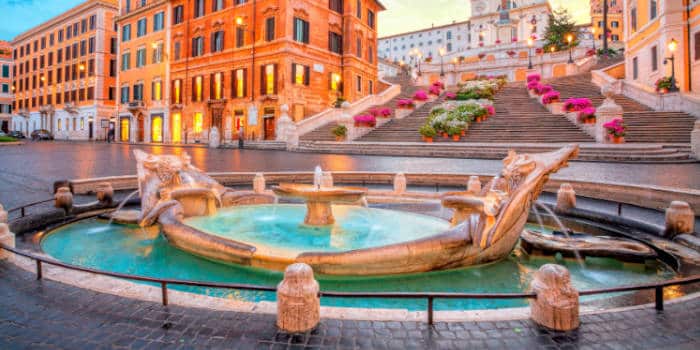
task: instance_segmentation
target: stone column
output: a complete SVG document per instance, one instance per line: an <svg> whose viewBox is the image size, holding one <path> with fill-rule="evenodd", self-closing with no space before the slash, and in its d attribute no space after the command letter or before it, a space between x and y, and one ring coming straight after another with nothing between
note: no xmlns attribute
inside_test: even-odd
<svg viewBox="0 0 700 350"><path fill-rule="evenodd" d="M691 150L696 159L700 160L700 120L696 120L695 125L694 123L694 128L691 134Z"/></svg>
<svg viewBox="0 0 700 350"><path fill-rule="evenodd" d="M407 185L407 181L405 176L404 173L400 172L395 175L393 182L394 193L397 194L402 194L406 192Z"/></svg>
<svg viewBox="0 0 700 350"><path fill-rule="evenodd" d="M687 202L679 201L673 201L666 210L665 217L665 236L671 238L677 235L689 233L694 233L694 225L695 215L689 204Z"/></svg>
<svg viewBox="0 0 700 350"><path fill-rule="evenodd" d="M312 269L308 264L296 263L287 267L284 274L284 278L277 287L277 327L286 332L291 333L302 333L315 329L319 323L320 319L320 310L319 285L314 277Z"/></svg>
<svg viewBox="0 0 700 350"><path fill-rule="evenodd" d="M5 223L0 223L0 243L7 246L14 248L15 246L15 237L13 233L9 231L9 226ZM4 260L10 258L12 255L12 253L4 249L0 249L0 260Z"/></svg>
<svg viewBox="0 0 700 350"><path fill-rule="evenodd" d="M253 188L254 192L260 194L260 193L264 193L266 189L266 181L263 174L261 173L256 173L256 174L253 181Z"/></svg>
<svg viewBox="0 0 700 350"><path fill-rule="evenodd" d="M467 186L467 192L471 193L472 194L477 194L481 192L482 186L481 182L478 176L470 176Z"/></svg>
<svg viewBox="0 0 700 350"><path fill-rule="evenodd" d="M607 130L602 126L605 124L615 119L623 119L623 108L617 104L615 102L613 98L614 94L613 87L609 85L601 88L601 92L606 98L601 106L598 107L596 111L596 121L594 133L595 137L597 143L603 143L610 142L608 137Z"/></svg>
<svg viewBox="0 0 700 350"><path fill-rule="evenodd" d="M578 328L580 323L579 316L579 292L571 285L570 275L569 271L563 266L554 264L545 264L534 275L531 285L531 290L538 295L535 300L531 300L531 319L537 324L546 328L558 331L568 331Z"/></svg>
<svg viewBox="0 0 700 350"><path fill-rule="evenodd" d="M570 183L563 183L557 193L556 211L561 212L565 212L571 209L576 207L576 195L574 190Z"/></svg>

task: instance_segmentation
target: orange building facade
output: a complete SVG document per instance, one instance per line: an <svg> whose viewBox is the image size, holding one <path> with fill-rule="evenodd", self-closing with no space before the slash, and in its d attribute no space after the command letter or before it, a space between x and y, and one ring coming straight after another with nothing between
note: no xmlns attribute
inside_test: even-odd
<svg viewBox="0 0 700 350"><path fill-rule="evenodd" d="M89 0L58 16L17 36L12 42L14 63L12 88L15 93L13 128L26 134L38 129L46 129L52 132L57 139L105 139L110 120L114 115L116 73L115 69L117 44L114 23L118 5L116 0Z"/></svg>
<svg viewBox="0 0 700 350"><path fill-rule="evenodd" d="M608 6L607 26L608 34L608 40L612 42L624 42L624 31L623 8L623 0L590 0L591 29L593 30L595 39L598 41L603 41L604 22L603 13L603 1L608 1Z"/></svg>
<svg viewBox="0 0 700 350"><path fill-rule="evenodd" d="M14 95L11 87L12 85L12 48L9 42L5 41L0 41L0 131L7 133L12 130L12 119Z"/></svg>
<svg viewBox="0 0 700 350"><path fill-rule="evenodd" d="M180 143L208 142L214 126L222 142L235 140L242 128L246 139L259 140L275 140L276 119L280 117L280 105L289 105L291 119L299 121L329 108L341 97L351 102L376 92L379 84L377 76L377 16L385 8L376 0L285 1L271 0L179 0L130 1L121 0L119 24L120 36L131 29L133 37L140 18L148 18L148 33L139 38L120 42L120 68L130 52L133 64L135 50L146 48L147 60L145 65L120 70L119 83L120 99L118 133L121 140ZM153 15L164 12L165 29L151 35ZM151 64L151 53L162 43L164 53L161 63ZM134 86L142 83L144 93L134 94ZM168 82L158 87L155 81ZM132 29L124 28L131 23Z"/></svg>

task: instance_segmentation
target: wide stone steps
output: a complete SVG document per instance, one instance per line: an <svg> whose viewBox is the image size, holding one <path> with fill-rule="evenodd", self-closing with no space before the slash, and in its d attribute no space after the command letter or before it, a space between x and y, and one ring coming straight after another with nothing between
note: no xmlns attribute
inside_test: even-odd
<svg viewBox="0 0 700 350"><path fill-rule="evenodd" d="M513 149L519 152L539 153L554 150L566 144L562 143L553 143L549 145L539 144L502 144L457 142L433 144L417 142L396 143L392 142L348 142L344 143L328 142L302 142L298 151L307 152L370 155L412 156L421 157L468 158L495 159L501 159L507 155L508 150ZM668 163L691 162L696 161L690 156L689 149L677 148L673 145L612 145L582 144L577 161L609 161L655 163Z"/></svg>

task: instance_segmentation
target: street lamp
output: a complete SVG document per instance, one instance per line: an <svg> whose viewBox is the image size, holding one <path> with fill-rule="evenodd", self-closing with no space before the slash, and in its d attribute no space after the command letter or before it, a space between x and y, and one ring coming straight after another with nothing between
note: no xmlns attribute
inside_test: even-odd
<svg viewBox="0 0 700 350"><path fill-rule="evenodd" d="M668 45L668 49L671 53L671 57L665 58L663 62L665 66L669 60L670 61L672 73L671 74L671 85L668 90L670 92L676 92L679 90L676 84L675 73L675 53L678 44L676 40L672 38Z"/></svg>
<svg viewBox="0 0 700 350"><path fill-rule="evenodd" d="M529 61L528 65L528 69L533 69L532 58L531 59L532 53L532 48L534 44L534 41L532 37L530 37L527 39L528 51L528 61Z"/></svg>
<svg viewBox="0 0 700 350"><path fill-rule="evenodd" d="M568 46L569 50L569 59L568 63L571 64L573 63L572 54L572 46L573 36L572 34L568 34L567 37Z"/></svg>
<svg viewBox="0 0 700 350"><path fill-rule="evenodd" d="M446 52L444 48L440 48L439 50L439 54L441 59L441 71L440 76L443 77L445 76L444 67L444 56Z"/></svg>
<svg viewBox="0 0 700 350"><path fill-rule="evenodd" d="M458 62L458 58L456 57L454 57L452 61L453 65L453 72L456 72L456 66Z"/></svg>

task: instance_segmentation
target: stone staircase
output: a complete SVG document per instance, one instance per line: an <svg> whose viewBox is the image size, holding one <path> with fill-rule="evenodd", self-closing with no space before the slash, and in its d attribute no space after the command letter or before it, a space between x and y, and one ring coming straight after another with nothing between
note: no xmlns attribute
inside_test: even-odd
<svg viewBox="0 0 700 350"><path fill-rule="evenodd" d="M627 143L654 143L680 145L689 145L690 137L696 118L683 112L665 112L655 111L644 105L623 95L616 95L614 98L617 104L623 107L624 113L623 117L628 127L628 131L625 139ZM560 92L562 100L572 97L589 97L595 106L600 106L605 98L600 93L600 88L591 82L591 73L577 75L554 79L547 82Z"/></svg>
<svg viewBox="0 0 700 350"><path fill-rule="evenodd" d="M394 110L399 99L411 98L415 92L421 88L413 85L410 76L407 74L401 74L396 77L388 77L384 79L393 84L399 84L401 87L401 93L383 105L369 107L365 112L375 108L381 108L386 107ZM334 122L330 122L312 131L301 136L299 141L335 141L335 137L332 133L332 129L338 124Z"/></svg>
<svg viewBox="0 0 700 350"><path fill-rule="evenodd" d="M444 96L434 101L426 103L414 111L403 119L393 119L381 126L376 128L358 140L364 142L421 142L421 137L418 131L420 127L425 124L432 108L444 102Z"/></svg>

